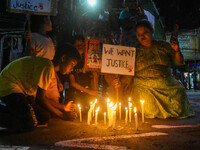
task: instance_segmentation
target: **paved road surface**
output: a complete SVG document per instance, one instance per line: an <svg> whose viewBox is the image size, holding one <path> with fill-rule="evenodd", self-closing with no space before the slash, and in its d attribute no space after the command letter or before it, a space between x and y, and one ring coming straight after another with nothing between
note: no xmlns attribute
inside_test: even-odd
<svg viewBox="0 0 200 150"><path fill-rule="evenodd" d="M31 132L16 134L7 133L4 129L0 131L0 150L15 150L13 149L22 150L30 149L33 150L46 150L79 149L87 149L91 148L98 149L132 149L147 150L151 149L156 150L176 150L174 149L181 150L200 150L200 91L191 91L187 91L188 97L192 107L195 111L196 115L197 116L189 118L180 120L174 119L145 119L145 123L141 123L141 117L139 114L139 129L137 132L135 129L135 125L134 120L125 127L123 119L121 122L117 121L116 129L114 130L104 125L103 120L103 115L99 115L99 122L98 126L92 125L88 126L86 123L86 114L83 114L83 123L81 123L77 120L73 122L62 121L57 119L50 120L48 127L38 128ZM122 118L124 116L122 113Z"/></svg>

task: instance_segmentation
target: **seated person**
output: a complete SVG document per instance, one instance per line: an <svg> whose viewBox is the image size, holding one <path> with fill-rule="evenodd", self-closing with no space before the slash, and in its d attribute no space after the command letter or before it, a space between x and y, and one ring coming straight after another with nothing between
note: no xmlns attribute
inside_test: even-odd
<svg viewBox="0 0 200 150"><path fill-rule="evenodd" d="M108 96L112 101L117 102L117 98L119 103L120 101L121 103L126 102L126 101L130 95L130 91L128 86L130 85L129 82L130 82L129 79L131 77L124 75L108 74L104 74L104 78L108 86ZM119 91L118 92L118 93L115 92ZM118 91L117 89L118 87ZM118 95L118 99L117 97Z"/></svg>
<svg viewBox="0 0 200 150"><path fill-rule="evenodd" d="M65 44L60 51L57 51L54 60L54 64L48 59L40 57L31 56L27 56L16 60L12 62L5 68L4 68L0 74L0 98L2 102L6 104L6 107L1 108L0 119L0 126L7 128L14 131L29 131L35 128L38 124L42 124L47 123L50 117L47 108L50 112L54 112L55 108L59 108L63 112L65 111L72 112L74 108L74 103L73 105L71 101L68 105L64 106L49 102L49 100L45 98L45 92L48 88L51 82L55 77L54 66L56 71L59 71L63 74L67 74L71 72L79 59L80 59L80 56L76 49L71 45L67 45ZM65 119L65 113L59 113L60 118Z"/></svg>
<svg viewBox="0 0 200 150"><path fill-rule="evenodd" d="M144 109L144 114L146 118L180 118L178 119L194 116L194 112L191 107L187 98L187 95L185 90L181 83L176 80L172 74L171 67L184 64L183 56L179 48L179 44L172 42L170 44L163 41L158 41L154 40L153 35L154 31L151 23L146 20L140 20L136 25L136 30L137 36L139 43L136 49L135 75L133 81L131 95L134 104L139 112L141 112L141 105L140 100L145 100Z"/></svg>
<svg viewBox="0 0 200 150"><path fill-rule="evenodd" d="M73 100L83 105L89 105L92 97L98 96L98 92L97 88L95 91L94 89L91 84L91 83L93 80L93 74L89 71L84 70L85 48L84 37L79 35L77 35L73 37L73 39L72 44L76 47L81 57L81 60L77 65L74 70L74 71L69 74L69 91L67 92L71 93L68 98L68 99Z"/></svg>

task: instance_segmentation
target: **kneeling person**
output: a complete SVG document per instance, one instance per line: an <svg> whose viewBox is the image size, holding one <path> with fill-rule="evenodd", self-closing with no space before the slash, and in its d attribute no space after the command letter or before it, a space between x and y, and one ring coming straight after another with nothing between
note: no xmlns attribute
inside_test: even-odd
<svg viewBox="0 0 200 150"><path fill-rule="evenodd" d="M57 106L51 104L45 97L45 92L48 88L50 84L55 77L54 67L58 70L63 74L67 74L71 72L79 59L80 59L80 55L74 47L70 45L64 45L61 50L57 51L54 59L54 64L48 59L39 57L31 56L24 57L10 63L0 74L0 98L2 102L6 104L6 107L1 107L0 120L0 125L9 129L20 131L28 131L33 129L38 124L42 124L47 123L50 117L48 113L45 108L49 109L50 111ZM62 107L63 111L69 111L73 110L74 106L71 102L66 106ZM64 115L59 113L60 117L64 117Z"/></svg>

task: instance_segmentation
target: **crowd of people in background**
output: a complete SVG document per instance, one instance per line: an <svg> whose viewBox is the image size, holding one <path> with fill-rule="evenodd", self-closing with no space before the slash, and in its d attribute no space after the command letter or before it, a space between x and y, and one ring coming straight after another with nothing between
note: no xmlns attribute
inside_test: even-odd
<svg viewBox="0 0 200 150"><path fill-rule="evenodd" d="M125 103L128 94L134 100L133 103L141 113L139 105L142 97L146 102L145 117L150 118L186 118L194 115L194 111L190 107L184 87L175 78L172 74L170 68L177 65L183 65L184 61L178 43L167 43L163 41L158 41L153 37L154 29L144 12L140 12L135 1L126 0L127 8L121 12L117 24L119 31L121 28L121 37L118 44L136 47L135 77L125 75L103 74L98 71L84 68L85 52L85 40L89 37L77 34L71 37L71 41L67 41L59 45L53 42L51 38L47 36L47 32L52 30L52 24L49 16L30 15L30 30L24 34L24 57L16 60L7 65L0 73L0 100L7 105L0 107L1 111L1 125L15 131L28 131L33 129L40 124L47 124L50 117L56 117L65 120L73 120L76 118L75 103L81 103L85 109L90 106L90 99L99 97L104 98L110 97L114 99L118 96L121 101ZM97 38L102 37L103 42L109 44L116 44L116 40L114 34L108 34L98 33ZM116 89L118 89L119 94L116 96ZM100 87L104 94L100 94ZM63 99L63 91L66 93ZM66 88L66 82L69 86Z"/></svg>

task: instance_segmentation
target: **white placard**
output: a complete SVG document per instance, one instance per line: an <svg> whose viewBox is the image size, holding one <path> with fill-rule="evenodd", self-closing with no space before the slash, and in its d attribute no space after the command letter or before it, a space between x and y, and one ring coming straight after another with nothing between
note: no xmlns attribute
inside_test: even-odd
<svg viewBox="0 0 200 150"><path fill-rule="evenodd" d="M125 75L129 75L134 76L135 74L135 58L136 50L134 47L130 47L117 45L103 44L102 55L102 61L101 72L104 73L108 73Z"/></svg>
<svg viewBox="0 0 200 150"><path fill-rule="evenodd" d="M9 5L11 6L9 6L12 11L21 12L19 11L24 12L31 12L46 13L50 13L51 11L51 1L53 0L10 0L10 4Z"/></svg>

